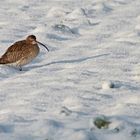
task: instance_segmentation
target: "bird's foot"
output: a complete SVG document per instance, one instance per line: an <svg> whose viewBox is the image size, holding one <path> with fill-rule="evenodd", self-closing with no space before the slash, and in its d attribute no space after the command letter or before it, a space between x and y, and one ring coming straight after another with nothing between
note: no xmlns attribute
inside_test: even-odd
<svg viewBox="0 0 140 140"><path fill-rule="evenodd" d="M22 71L22 67L19 67L19 71Z"/></svg>

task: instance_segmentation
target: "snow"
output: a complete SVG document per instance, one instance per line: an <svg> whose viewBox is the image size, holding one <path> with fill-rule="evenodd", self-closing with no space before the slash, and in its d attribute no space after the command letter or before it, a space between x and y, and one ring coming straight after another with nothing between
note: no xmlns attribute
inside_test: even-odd
<svg viewBox="0 0 140 140"><path fill-rule="evenodd" d="M140 0L50 0L23 0L6 0L0 2L0 29L1 33L0 40L0 55L2 55L9 46L16 41L24 38L31 34L36 35L37 39L48 46L50 53L40 46L41 51L38 57L31 63L24 67L22 71L6 66L0 65L0 139L3 140L79 140L140 140L140 93L140 66L139 62L140 58ZM94 119L98 116L105 116L111 122L108 128L98 129L94 124ZM114 87L112 88L112 83Z"/></svg>

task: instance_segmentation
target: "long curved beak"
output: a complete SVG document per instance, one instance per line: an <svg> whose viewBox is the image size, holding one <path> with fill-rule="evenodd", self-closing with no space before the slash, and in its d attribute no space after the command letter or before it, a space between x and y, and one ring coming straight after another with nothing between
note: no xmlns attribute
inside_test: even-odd
<svg viewBox="0 0 140 140"><path fill-rule="evenodd" d="M42 43L38 41L37 42L37 43L45 47L48 51L49 53L49 50L46 45L45 45Z"/></svg>

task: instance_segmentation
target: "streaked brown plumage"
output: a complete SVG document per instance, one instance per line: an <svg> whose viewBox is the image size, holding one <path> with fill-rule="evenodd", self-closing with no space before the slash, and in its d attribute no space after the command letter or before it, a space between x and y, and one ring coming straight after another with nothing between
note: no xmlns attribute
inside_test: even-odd
<svg viewBox="0 0 140 140"><path fill-rule="evenodd" d="M37 56L39 52L39 48L37 43L41 44L42 45L49 51L47 47L43 44L37 41L36 42L36 37L33 35L28 36L25 40L23 40L16 42L8 48L6 52L4 53L0 59L0 64L13 65L11 66L18 67L21 71L22 69L21 67L29 63Z"/></svg>

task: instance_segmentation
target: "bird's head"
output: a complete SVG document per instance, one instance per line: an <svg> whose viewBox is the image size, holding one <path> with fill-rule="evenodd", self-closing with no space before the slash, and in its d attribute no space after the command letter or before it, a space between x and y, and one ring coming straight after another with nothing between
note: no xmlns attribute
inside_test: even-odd
<svg viewBox="0 0 140 140"><path fill-rule="evenodd" d="M35 45L33 44L37 44L36 37L33 35L29 35L26 39L26 41L30 44Z"/></svg>
<svg viewBox="0 0 140 140"><path fill-rule="evenodd" d="M42 43L36 40L36 36L34 35L29 35L26 39L26 40L29 44L34 45L39 44L43 46L49 51L49 49Z"/></svg>

